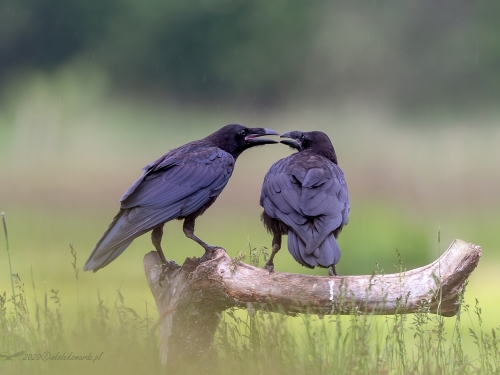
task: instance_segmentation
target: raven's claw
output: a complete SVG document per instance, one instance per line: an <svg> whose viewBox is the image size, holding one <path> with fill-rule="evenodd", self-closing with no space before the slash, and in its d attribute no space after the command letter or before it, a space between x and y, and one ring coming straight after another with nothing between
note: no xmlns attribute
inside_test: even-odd
<svg viewBox="0 0 500 375"><path fill-rule="evenodd" d="M274 264L271 262L267 262L265 266L263 268L268 270L270 275L274 270Z"/></svg>
<svg viewBox="0 0 500 375"><path fill-rule="evenodd" d="M221 249L225 251L226 251L225 249L219 246L208 246L205 248L205 252L203 255L200 259L200 263L202 263L208 261L212 259L214 254L217 249Z"/></svg>
<svg viewBox="0 0 500 375"><path fill-rule="evenodd" d="M178 264L173 260L169 261L166 262L168 263L162 263L161 268L162 266L162 270L159 279L159 284L162 288L162 283L166 278L168 282L168 278L167 275L169 271L172 271L180 268L181 266Z"/></svg>

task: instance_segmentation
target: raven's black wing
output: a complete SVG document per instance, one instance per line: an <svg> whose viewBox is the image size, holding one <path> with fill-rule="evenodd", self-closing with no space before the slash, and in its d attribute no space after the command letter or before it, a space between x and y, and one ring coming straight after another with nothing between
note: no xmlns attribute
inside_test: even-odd
<svg viewBox="0 0 500 375"><path fill-rule="evenodd" d="M332 232L347 223L350 206L347 188L343 173L337 165L322 156L300 153L296 153L287 158L280 160L271 167L264 180L260 202L268 216L280 220L289 227L288 238L289 250L299 263L311 267L318 265L326 267L337 263L340 256L340 251Z"/></svg>
<svg viewBox="0 0 500 375"><path fill-rule="evenodd" d="M187 216L198 210L218 196L226 185L234 168L234 158L228 153L216 147L187 147L174 150L163 157L145 167L145 172L127 191L121 199L121 209L95 247L85 265L84 270L97 270L105 266L121 254L135 238L170 220Z"/></svg>

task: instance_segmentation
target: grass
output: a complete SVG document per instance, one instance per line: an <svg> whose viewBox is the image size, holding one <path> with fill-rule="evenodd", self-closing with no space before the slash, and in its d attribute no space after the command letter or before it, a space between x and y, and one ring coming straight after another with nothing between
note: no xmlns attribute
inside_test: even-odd
<svg viewBox="0 0 500 375"><path fill-rule="evenodd" d="M371 273L377 263L380 272L396 273L400 266L394 251L397 247L407 268L419 267L437 258L442 249L434 245L437 228L442 228L441 243L447 246L455 236L482 246L484 253L477 270L472 274L461 312L456 318L442 318L427 313L382 317L358 315L326 317L303 315L294 318L259 312L229 311L224 315L216 340L218 356L214 373L345 373L496 373L498 364L498 306L500 278L498 271L498 172L494 161L500 158L498 115L483 118L417 119L394 119L385 108L371 108L360 102L338 107L310 105L294 106L273 112L244 112L225 108L184 108L170 105L166 100L127 98L109 91L102 76L67 68L49 74L33 73L5 88L0 107L0 209L9 214L8 251L0 251L0 354L8 355L23 351L34 354L47 352L80 355L104 353L99 360L28 360L0 358L0 373L18 374L101 373L164 373L158 363L157 334L151 328L158 316L141 267L143 254L152 249L148 236L137 239L124 254L104 270L95 274L79 273L83 261L118 209L118 198L138 176L142 167L169 149L206 134L229 122L274 128L279 131L319 129L330 134L349 185L352 204L351 220L339 239L343 254L337 271L344 275ZM197 234L207 242L224 246L233 257L246 246L248 236L254 244L269 246L271 239L259 221L258 201L262 179L272 162L291 153L287 148L268 146L242 154L230 183L213 207L197 221ZM169 256L180 263L187 256L201 256L200 248L184 238L180 221L166 225L164 241ZM284 249L275 259L276 271L325 275L324 270L309 270L298 266ZM252 263L265 249L257 245Z"/></svg>
<svg viewBox="0 0 500 375"><path fill-rule="evenodd" d="M320 316L305 314L294 317L261 311L229 309L223 315L214 340L214 355L204 372L216 374L430 374L498 374L500 370L500 326L487 331L483 326L482 310L476 298L472 307L464 301L464 287L459 314L454 318L445 318L429 313L424 305L418 313L410 315L375 316L353 309L348 315ZM4 290L0 297L0 373L23 374L107 373L111 371L125 374L150 373L169 373L159 364L158 347L158 333L154 328L158 313L148 301L143 301L144 315L128 304L123 293L117 289L113 302L105 302L99 290L93 291L93 305L82 305L79 297L80 267L76 250L70 245L67 256L76 294L76 310L67 309L58 288L40 290L34 280L32 270L30 283L17 273L12 274L14 293L9 296ZM249 241L237 257L256 265L265 261L267 254L265 247L253 247ZM186 374L201 370L187 362L178 372ZM3 218L6 247L10 250L6 220Z"/></svg>

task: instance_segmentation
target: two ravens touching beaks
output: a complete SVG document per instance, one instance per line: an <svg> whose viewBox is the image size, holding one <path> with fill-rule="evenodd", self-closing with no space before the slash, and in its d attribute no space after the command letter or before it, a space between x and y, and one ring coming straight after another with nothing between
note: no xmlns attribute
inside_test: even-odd
<svg viewBox="0 0 500 375"><path fill-rule="evenodd" d="M221 247L208 244L194 234L196 218L204 213L215 201L226 185L233 172L236 160L242 152L255 146L279 143L263 136L280 134L275 130L264 128L249 128L236 124L229 124L202 139L191 142L172 150L143 168L143 175L122 195L120 209L105 232L96 244L84 266L85 271L97 271L116 259L137 237L151 231L151 239L166 269L174 269L180 267L173 261L167 260L161 246L164 223L175 219L184 220L183 227L184 234L204 248L205 252L200 261L210 260L214 250ZM263 207L262 222L272 236L272 254L265 266L271 273L274 268L274 258L281 246L282 235L287 235L289 251L297 262L306 267L313 268L317 266L329 268L329 275L337 275L335 267L340 258L340 249L337 242L338 235L347 223L350 208L348 191L342 170L338 167L336 154L331 141L325 133L317 131L307 132L295 131L281 134L281 143L289 146L298 152L276 162L265 175L259 204Z"/></svg>

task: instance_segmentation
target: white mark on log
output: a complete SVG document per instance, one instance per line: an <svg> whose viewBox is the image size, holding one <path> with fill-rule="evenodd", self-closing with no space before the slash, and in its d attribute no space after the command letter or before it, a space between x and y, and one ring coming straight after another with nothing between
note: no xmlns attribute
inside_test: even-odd
<svg viewBox="0 0 500 375"><path fill-rule="evenodd" d="M329 280L328 283L330 287L330 301L333 301L334 297L333 289L334 285L334 281L333 280Z"/></svg>
<svg viewBox="0 0 500 375"><path fill-rule="evenodd" d="M315 282L313 285L313 291L316 287L317 285Z"/></svg>

